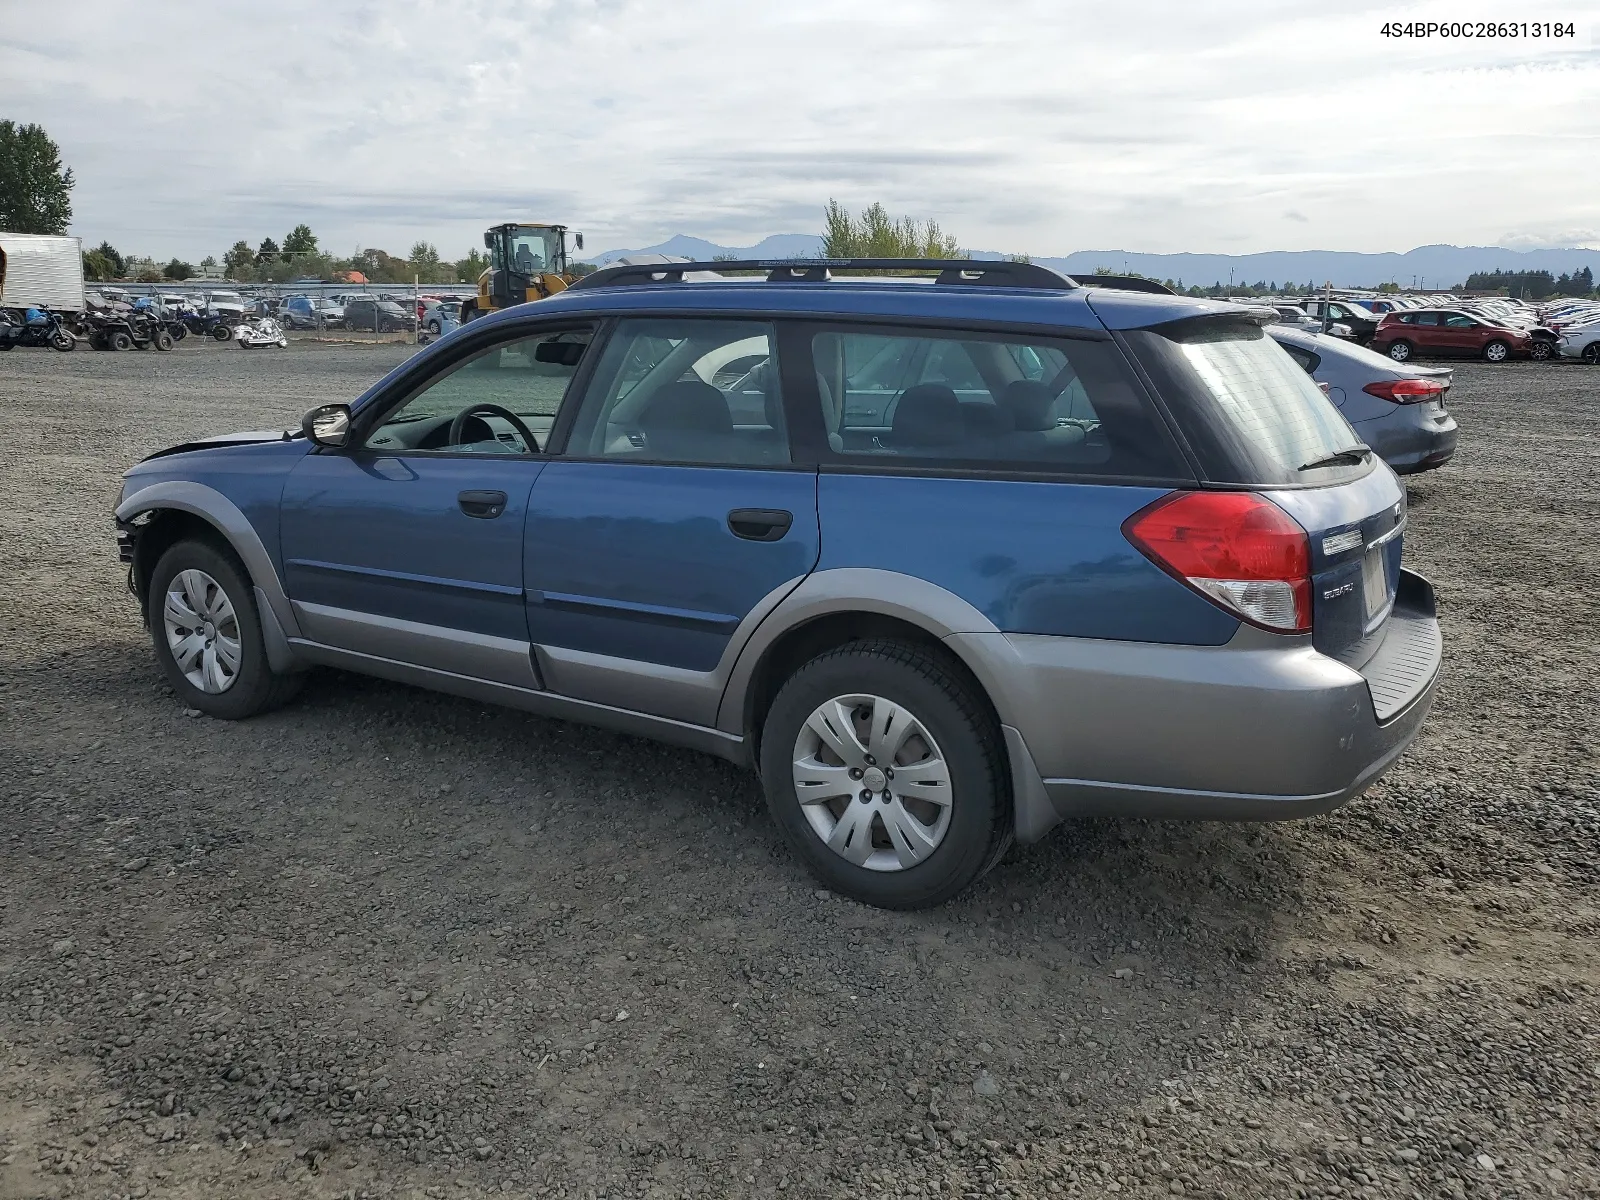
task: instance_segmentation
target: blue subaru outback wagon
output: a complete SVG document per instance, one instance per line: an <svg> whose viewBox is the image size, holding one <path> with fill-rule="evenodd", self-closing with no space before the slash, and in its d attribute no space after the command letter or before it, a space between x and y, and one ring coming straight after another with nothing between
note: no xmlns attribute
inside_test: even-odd
<svg viewBox="0 0 1600 1200"><path fill-rule="evenodd" d="M559 295L476 320L411 359L351 403L313 408L299 432L233 435L171 447L130 469L116 512L120 545L162 669L185 702L218 718L245 718L288 700L312 665L332 666L688 745L756 768L776 822L793 849L831 889L890 908L937 904L979 878L1008 847L1079 813L1266 820L1325 812L1368 788L1417 734L1437 684L1442 648L1430 584L1402 567L1404 488L1247 308L1075 282L1030 263L850 262L679 264L606 268Z"/></svg>

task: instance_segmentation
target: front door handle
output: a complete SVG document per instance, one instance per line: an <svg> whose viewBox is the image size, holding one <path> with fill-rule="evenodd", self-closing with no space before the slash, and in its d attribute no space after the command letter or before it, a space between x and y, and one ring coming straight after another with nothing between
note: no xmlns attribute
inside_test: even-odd
<svg viewBox="0 0 1600 1200"><path fill-rule="evenodd" d="M728 528L735 536L751 541L774 542L782 539L793 525L793 514L785 510L755 509L736 509L729 512L727 519Z"/></svg>
<svg viewBox="0 0 1600 1200"><path fill-rule="evenodd" d="M500 516L505 510L507 503L507 496L505 492L496 490L467 490L458 494L458 506L465 515L476 518L491 519Z"/></svg>

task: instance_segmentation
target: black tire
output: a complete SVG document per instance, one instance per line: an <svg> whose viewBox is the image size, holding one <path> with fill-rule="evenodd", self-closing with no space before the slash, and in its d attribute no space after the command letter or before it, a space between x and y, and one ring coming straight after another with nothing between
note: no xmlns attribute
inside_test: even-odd
<svg viewBox="0 0 1600 1200"><path fill-rule="evenodd" d="M204 540L178 541L163 554L152 573L147 600L150 630L156 659L174 690L186 705L218 719L239 720L277 708L293 697L305 682L303 674L280 674L273 671L267 661L254 592L244 568L230 552L224 551ZM177 665L167 641L163 616L164 602L168 586L179 571L198 569L211 577L226 595L237 620L242 652L239 669L229 688L219 693L206 692L189 681Z"/></svg>
<svg viewBox="0 0 1600 1200"><path fill-rule="evenodd" d="M1387 355L1395 362L1409 362L1414 354L1414 349L1411 343L1402 338L1391 343L1386 350Z"/></svg>
<svg viewBox="0 0 1600 1200"><path fill-rule="evenodd" d="M1547 361L1553 356L1554 346L1549 341L1539 340L1531 343L1529 347L1529 358L1534 361Z"/></svg>
<svg viewBox="0 0 1600 1200"><path fill-rule="evenodd" d="M1505 341L1495 340L1486 344L1483 349L1482 354L1485 361L1497 363L1506 361L1510 353L1510 347Z"/></svg>
<svg viewBox="0 0 1600 1200"><path fill-rule="evenodd" d="M0 339L0 352L6 352L12 350L14 346L14 342L9 339Z"/></svg>
<svg viewBox="0 0 1600 1200"><path fill-rule="evenodd" d="M441 325L439 321L435 320L430 320L427 324L426 328L428 333L435 337L439 336L441 332Z"/></svg>
<svg viewBox="0 0 1600 1200"><path fill-rule="evenodd" d="M1586 345L1581 353L1581 360L1588 365L1600 365L1600 340Z"/></svg>
<svg viewBox="0 0 1600 1200"><path fill-rule="evenodd" d="M52 335L51 344L54 349L60 352L70 352L76 348L76 338L63 328Z"/></svg>
<svg viewBox="0 0 1600 1200"><path fill-rule="evenodd" d="M127 332L119 330L111 333L107 336L107 344L109 349L113 351L126 351L132 349L134 345L133 339Z"/></svg>
<svg viewBox="0 0 1600 1200"><path fill-rule="evenodd" d="M829 889L863 902L888 909L914 909L940 904L966 889L997 863L1012 841L1012 803L1000 728L983 700L947 660L920 645L890 640L854 642L825 653L802 666L783 684L767 715L762 731L761 776L770 811L792 850ZM925 860L899 870L879 871L855 865L830 849L807 821L794 789L794 752L799 735L812 713L827 700L856 693L880 696L910 711L934 738L950 771L950 822L942 840Z"/></svg>
<svg viewBox="0 0 1600 1200"><path fill-rule="evenodd" d="M220 342L227 342L232 336L232 332L231 328L225 325L220 324L212 330L211 336L216 340Z"/></svg>
<svg viewBox="0 0 1600 1200"><path fill-rule="evenodd" d="M166 330L162 329L153 336L152 343L157 351L168 352L174 348L175 343L172 337Z"/></svg>

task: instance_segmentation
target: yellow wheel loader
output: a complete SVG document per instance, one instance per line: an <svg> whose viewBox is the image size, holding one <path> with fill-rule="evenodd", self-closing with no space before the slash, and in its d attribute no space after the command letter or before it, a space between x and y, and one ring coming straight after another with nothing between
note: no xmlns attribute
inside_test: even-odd
<svg viewBox="0 0 1600 1200"><path fill-rule="evenodd" d="M477 281L477 296L464 301L461 316L462 323L496 310L548 297L566 289L576 277L571 271L567 243L567 227L556 224L532 223L502 223L485 231L484 244L488 251L489 265ZM583 234L573 234L573 249L583 250Z"/></svg>

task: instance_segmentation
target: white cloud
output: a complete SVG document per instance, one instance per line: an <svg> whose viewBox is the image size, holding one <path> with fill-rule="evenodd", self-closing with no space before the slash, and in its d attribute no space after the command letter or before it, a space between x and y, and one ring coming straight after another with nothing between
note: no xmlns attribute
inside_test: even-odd
<svg viewBox="0 0 1600 1200"><path fill-rule="evenodd" d="M968 246L1048 254L1112 246L1133 250L1404 249L1423 243L1492 243L1506 229L1555 233L1591 227L1600 169L1592 149L1600 70L1584 4L1555 3L1539 19L1578 21L1580 37L1563 41L1388 40L1377 33L1385 20L1504 17L1485 1L1343 4L1334 12L1238 0L1194 4L926 0L797 0L781 5L732 0L542 0L514 5L483 0L291 0L253 8L164 3L160 21L138 6L88 0L57 31L48 21L9 27L0 52L0 116L43 122L78 175L75 233L158 256L218 253L237 238L278 237L304 219L337 251L373 244L402 254L418 237L463 254L489 223L510 218L559 219L587 232L590 248L647 244L679 231L744 245L772 232L815 231L828 197L936 218Z"/></svg>

